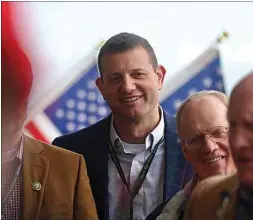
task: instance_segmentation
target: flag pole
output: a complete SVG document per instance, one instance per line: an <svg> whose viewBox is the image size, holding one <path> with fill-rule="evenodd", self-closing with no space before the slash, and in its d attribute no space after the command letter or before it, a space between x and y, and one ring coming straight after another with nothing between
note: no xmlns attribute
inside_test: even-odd
<svg viewBox="0 0 253 220"><path fill-rule="evenodd" d="M216 43L215 41L216 48L227 39L231 36L230 35L228 31L224 31L220 34L221 35L216 38ZM223 76L224 91L226 94L226 83L224 78Z"/></svg>
<svg viewBox="0 0 253 220"><path fill-rule="evenodd" d="M230 36L229 32L225 31L224 31L220 34L221 35L217 37L216 40L216 44L220 44L220 43L224 42L224 40L228 39Z"/></svg>
<svg viewBox="0 0 253 220"><path fill-rule="evenodd" d="M168 94L172 94L172 93L177 90L175 89L182 85L193 76L193 72L197 72L194 70L198 68L203 68L204 62L203 60L208 60L216 54L220 52L219 51L218 45L222 43L226 39L229 37L229 32L225 31L224 31L215 39L213 39L208 47L204 49L202 53L200 54L194 59L184 67L177 72L171 79L166 81L164 84L163 92L161 93L160 94L160 99L161 103L168 95Z"/></svg>
<svg viewBox="0 0 253 220"><path fill-rule="evenodd" d="M102 47L105 42L105 40L101 40L97 45L94 50L98 50Z"/></svg>

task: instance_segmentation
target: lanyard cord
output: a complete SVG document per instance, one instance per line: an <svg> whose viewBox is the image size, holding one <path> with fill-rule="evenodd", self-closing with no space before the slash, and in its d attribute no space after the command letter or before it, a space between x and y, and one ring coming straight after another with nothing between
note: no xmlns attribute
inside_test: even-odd
<svg viewBox="0 0 253 220"><path fill-rule="evenodd" d="M18 178L18 177L20 173L21 167L21 163L22 162L18 161L19 164L17 168L13 177L13 180L7 193L2 202L2 208L3 208L8 200L8 199L10 195L13 190ZM16 157L15 159L18 160L20 159Z"/></svg>
<svg viewBox="0 0 253 220"><path fill-rule="evenodd" d="M118 158L117 155L117 153L115 149L112 145L111 141L109 141L109 152L112 159L114 163L122 181L126 188L130 196L130 215L129 220L132 220L133 218L133 201L135 197L138 193L144 181L152 162L157 151L158 147L164 140L164 136L163 136L154 147L152 151L147 159L144 164L135 182L133 187L133 191L131 193L130 184L128 184Z"/></svg>
<svg viewBox="0 0 253 220"><path fill-rule="evenodd" d="M6 195L2 201L1 208L3 209L5 205L8 200L8 199L12 192L17 181L18 177L19 176L22 164L19 158L17 157L15 157L12 162L13 163L15 163L15 165L18 165L16 170L13 176L13 180L11 184L10 183L10 187ZM23 134L21 137L21 140L20 147L23 147L24 142L23 138Z"/></svg>

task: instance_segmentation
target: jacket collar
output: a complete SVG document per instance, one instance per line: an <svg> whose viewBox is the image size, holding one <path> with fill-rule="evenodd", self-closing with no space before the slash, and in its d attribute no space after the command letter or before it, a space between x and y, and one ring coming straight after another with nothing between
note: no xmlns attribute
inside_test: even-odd
<svg viewBox="0 0 253 220"><path fill-rule="evenodd" d="M22 215L22 219L38 219L41 210L43 197L49 169L49 160L43 157L42 153L43 153L44 149L43 145L39 142L24 135L24 150L23 173L23 180L24 178L23 187L23 200ZM41 187L37 189L33 186L35 182L39 183Z"/></svg>

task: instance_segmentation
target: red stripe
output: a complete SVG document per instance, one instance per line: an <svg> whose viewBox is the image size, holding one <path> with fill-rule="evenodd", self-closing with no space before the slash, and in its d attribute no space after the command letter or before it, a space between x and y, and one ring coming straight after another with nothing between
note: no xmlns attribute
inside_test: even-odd
<svg viewBox="0 0 253 220"><path fill-rule="evenodd" d="M30 122L26 125L26 129L32 134L34 138L40 140L44 142L49 143L49 142L45 137L36 126L34 123L35 122Z"/></svg>

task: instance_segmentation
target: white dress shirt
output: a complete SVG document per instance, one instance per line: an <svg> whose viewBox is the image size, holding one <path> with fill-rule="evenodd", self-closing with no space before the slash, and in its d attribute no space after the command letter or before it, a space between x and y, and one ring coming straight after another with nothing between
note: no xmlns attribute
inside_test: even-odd
<svg viewBox="0 0 253 220"><path fill-rule="evenodd" d="M120 139L113 125L113 117L112 117L110 129L110 139L113 144L116 139L119 138L121 146L117 147L117 156L125 176L128 183L130 182L130 188L132 188L146 160L155 146L164 135L164 119L162 110L160 107L161 117L160 121L157 126L147 137L144 144L132 144L124 142ZM164 171L165 159L164 140L159 146L156 153L145 179L138 193L133 201L133 220L144 220L158 205L162 203L163 199ZM108 170L109 176L108 192L109 194L109 220L129 220L130 202L129 194L121 179L114 163L109 156ZM153 145L151 145L153 141Z"/></svg>

